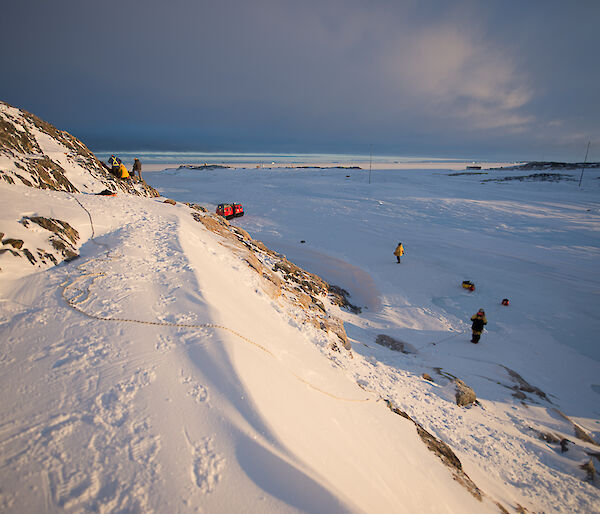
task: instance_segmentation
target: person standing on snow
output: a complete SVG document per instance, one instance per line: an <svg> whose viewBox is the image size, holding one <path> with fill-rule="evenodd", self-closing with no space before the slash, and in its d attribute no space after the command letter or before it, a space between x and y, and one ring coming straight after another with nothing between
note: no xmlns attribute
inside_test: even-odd
<svg viewBox="0 0 600 514"><path fill-rule="evenodd" d="M401 261L401 257L404 253L404 251L403 246L401 242L399 242L398 245L393 253L397 258L397 263L400 263Z"/></svg>
<svg viewBox="0 0 600 514"><path fill-rule="evenodd" d="M477 344L479 341L485 325L487 324L487 320L485 316L485 312L482 308L477 313L471 317L472 322L472 336L471 343Z"/></svg>
<svg viewBox="0 0 600 514"><path fill-rule="evenodd" d="M136 159L135 157L134 162L132 169L132 177L135 177L136 171L138 175L138 176L141 181L142 177L141 173L142 169L142 166L140 161L137 157Z"/></svg>

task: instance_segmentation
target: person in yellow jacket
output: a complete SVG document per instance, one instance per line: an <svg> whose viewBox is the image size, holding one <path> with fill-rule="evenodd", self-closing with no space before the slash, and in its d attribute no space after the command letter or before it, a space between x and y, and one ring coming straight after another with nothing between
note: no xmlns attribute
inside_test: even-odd
<svg viewBox="0 0 600 514"><path fill-rule="evenodd" d="M130 176L128 171L124 164L121 162L119 165L119 177L122 179L129 179Z"/></svg>
<svg viewBox="0 0 600 514"><path fill-rule="evenodd" d="M400 263L401 261L401 257L404 253L404 251L403 246L401 242L399 242L394 252L393 253L397 258L397 263Z"/></svg>
<svg viewBox="0 0 600 514"><path fill-rule="evenodd" d="M487 324L487 320L485 316L485 312L482 308L477 313L471 317L472 325L472 338L471 343L477 344L479 341L485 325Z"/></svg>

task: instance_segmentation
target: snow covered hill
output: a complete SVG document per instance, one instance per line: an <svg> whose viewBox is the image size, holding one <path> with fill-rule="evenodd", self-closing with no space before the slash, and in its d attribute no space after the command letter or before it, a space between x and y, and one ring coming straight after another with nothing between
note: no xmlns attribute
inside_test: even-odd
<svg viewBox="0 0 600 514"><path fill-rule="evenodd" d="M461 256L442 231L453 232L450 210L461 212L463 202L439 200L434 174L381 175L382 185L366 193L343 170L326 172L245 170L167 171L146 179L177 202L167 203L143 183L128 184L112 178L81 143L14 108L0 105L4 128L11 123L0 156L0 229L4 251L0 256L0 509L4 512L519 512L598 512L598 479L580 465L597 462L599 427L597 405L598 363L554 341L548 342L549 357L541 350L547 333L525 322L520 327L531 340L524 347L508 323L540 316L535 306L523 313L519 294L513 318L502 320L498 309L486 335L494 345L459 343L461 310L493 297L485 283L474 295L449 289L446 263L436 265L422 252L423 266L374 264L364 256L382 254L375 240L400 222L391 207L398 204L396 177L403 191L403 215L415 224L406 259L412 259L427 237L436 236L451 261ZM195 201L211 209L225 193L244 200L248 214L232 225L204 211ZM577 227L577 240L598 228L598 210L581 217L577 212L561 218L565 228ZM344 295L323 280L291 263L297 258L309 268L350 291L362 314L343 309ZM456 405L462 379L475 390L479 402ZM470 189L505 185L470 183L473 177L443 177ZM567 200L546 203L547 212L570 211ZM355 234L356 250L338 251L348 232ZM567 301L563 314L579 322L577 302ZM512 231L492 221L478 224L478 230ZM498 199L477 208L516 210ZM584 288L577 271L569 275L578 291ZM50 161L50 180L35 166ZM116 196L95 195L108 187ZM575 245L573 264L584 250ZM309 230L308 243L295 244ZM250 236L258 234L274 251ZM376 339L403 352L376 345ZM527 250L529 262L538 255Z"/></svg>

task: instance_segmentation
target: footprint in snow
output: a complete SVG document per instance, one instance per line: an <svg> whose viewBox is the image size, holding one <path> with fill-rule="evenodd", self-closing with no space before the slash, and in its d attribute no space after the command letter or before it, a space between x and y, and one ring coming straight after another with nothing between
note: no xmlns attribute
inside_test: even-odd
<svg viewBox="0 0 600 514"><path fill-rule="evenodd" d="M221 473L225 465L225 459L213 450L213 443L211 438L205 438L194 446L193 451L192 479L203 494L208 494L214 491L220 480Z"/></svg>

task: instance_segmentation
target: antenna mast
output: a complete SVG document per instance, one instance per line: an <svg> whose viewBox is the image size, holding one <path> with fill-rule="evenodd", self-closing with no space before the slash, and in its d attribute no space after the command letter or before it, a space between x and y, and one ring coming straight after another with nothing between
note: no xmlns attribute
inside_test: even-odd
<svg viewBox="0 0 600 514"><path fill-rule="evenodd" d="M371 184L371 178L372 160L372 145L370 145L370 155L369 172L369 176L368 183Z"/></svg>
<svg viewBox="0 0 600 514"><path fill-rule="evenodd" d="M579 182L579 189L581 186L581 184L585 167L586 167L587 159L591 141L588 141L584 162L582 167L581 174Z"/></svg>

